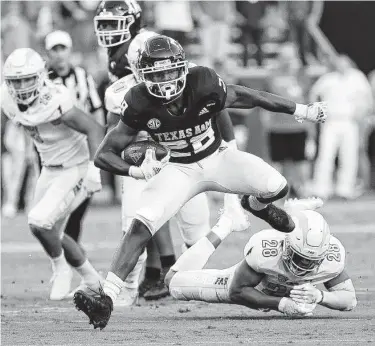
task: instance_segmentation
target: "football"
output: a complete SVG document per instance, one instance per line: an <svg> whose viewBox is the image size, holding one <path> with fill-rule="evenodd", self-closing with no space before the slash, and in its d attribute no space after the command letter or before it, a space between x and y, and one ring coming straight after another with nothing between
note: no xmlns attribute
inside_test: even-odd
<svg viewBox="0 0 375 346"><path fill-rule="evenodd" d="M169 151L166 147L156 142L149 140L142 141L137 141L132 143L126 147L123 153L123 157L124 161L131 165L137 166L141 165L145 157L146 150L151 148L155 150L155 155L157 160L161 160L168 155Z"/></svg>

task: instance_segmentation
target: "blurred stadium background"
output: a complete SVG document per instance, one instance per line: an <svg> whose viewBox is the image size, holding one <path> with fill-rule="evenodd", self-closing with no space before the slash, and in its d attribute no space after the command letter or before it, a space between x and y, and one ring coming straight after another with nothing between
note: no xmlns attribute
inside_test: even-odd
<svg viewBox="0 0 375 346"><path fill-rule="evenodd" d="M359 307L348 317L335 313L319 310L320 319L313 319L293 330L288 322L277 319L275 314L265 318L259 313L231 307L218 308L201 304L192 305L172 302L170 298L159 304L144 303L129 310L116 310L116 321L97 337L83 323L83 319L75 313L70 302L60 302L52 306L45 300L49 275L48 262L40 247L27 229L25 210L32 191L34 168L28 164L17 201L18 216L2 214L2 337L4 345L52 345L63 344L98 345L123 343L125 326L129 345L152 344L158 345L177 344L237 344L290 343L298 339L311 345L336 344L360 345L375 342L371 333L374 315L374 296L373 235L375 224L373 216L375 181L375 104L358 93L355 100L348 100L364 110L357 114L353 123L359 134L357 142L340 139L355 149L358 168L355 185L350 193L338 195L331 185L321 196L329 199L323 212L348 251L348 266L359 295ZM373 36L375 29L375 2L365 1L288 1L140 1L145 27L178 39L193 62L214 67L227 82L275 92L302 102L310 102L313 84L321 77L329 73L337 55L345 53L352 61L352 66L365 75L375 101L375 47ZM98 1L5 1L1 0L1 64L15 48L32 47L48 59L43 41L47 34L57 29L69 32L73 40L72 64L83 66L94 76L101 98L108 85L106 54L97 44L92 22ZM316 178L326 174L324 165L316 166L317 155L333 146L333 141L325 142L326 147L322 151L319 126L284 126L259 110L254 110L248 118L243 110L231 112L239 147L262 157L282 170L292 184L291 196L317 195ZM107 268L120 235L120 189L114 177L103 173L104 189L95 198L96 206L90 210L85 220L83 241L95 266L101 271ZM296 162L287 157L271 160L278 143L269 140L275 132L286 143L290 134L303 132L304 160ZM231 236L227 243L211 263L212 267L231 266L242 254L242 247L250 235L241 233ZM2 125L2 204L4 208L4 173L12 178L12 162L7 155L13 148L20 159L27 161L29 153L22 149L24 139L12 137L13 143L4 143L4 129ZM211 193L213 221L221 197ZM181 240L174 230L176 254L179 255ZM253 219L252 233L264 225ZM341 165L335 154L333 166L338 169ZM173 319L173 323L168 328L162 323ZM71 339L71 332L78 338L76 342ZM333 328L330 319L338 319ZM230 319L221 320L224 313Z"/></svg>
<svg viewBox="0 0 375 346"><path fill-rule="evenodd" d="M373 42L375 2L337 1L333 2L309 1L139 1L143 11L144 27L172 36L180 41L186 50L189 59L197 63L213 67L230 83L237 83L274 92L304 102L310 101L311 87L319 77L329 72L332 59L337 54L346 54L367 77L375 96L375 46ZM73 65L81 65L93 76L97 84L99 94L103 99L105 90L108 85L106 54L104 48L98 47L93 28L93 19L98 1L1 1L1 51L2 63L15 47L33 47L48 59L43 40L53 30L65 30L72 36L73 50L70 59ZM288 178L296 181L293 194L297 196L309 194L314 185L315 161L319 151L319 127L297 127L290 122L281 130L271 117L255 109L250 117L242 117L247 113L235 111L231 112L233 122L236 126L236 136L240 147L271 161L277 141L269 140L270 133L285 134L302 131L308 134L306 140L298 143L306 144L305 155L300 174L289 173L288 157L278 158L274 164L282 169ZM355 189L344 198L354 198L375 189L375 153L374 108L372 104L368 110L355 117L360 133L360 141L352 144L358 147L358 177ZM114 178L104 174L105 188L95 199L97 203L118 203L120 191ZM24 208L24 196L28 186L25 179L18 206ZM2 153L7 151L2 135ZM280 80L286 87L277 87ZM285 72L291 79L283 79ZM323 198L328 193L322 191ZM336 158L336 167L340 164Z"/></svg>

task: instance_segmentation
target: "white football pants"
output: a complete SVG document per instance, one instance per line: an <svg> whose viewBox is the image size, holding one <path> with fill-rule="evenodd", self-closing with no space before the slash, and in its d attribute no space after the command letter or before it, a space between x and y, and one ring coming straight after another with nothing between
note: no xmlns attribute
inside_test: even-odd
<svg viewBox="0 0 375 346"><path fill-rule="evenodd" d="M229 148L224 143L217 151L203 160L190 164L168 163L161 171L148 182L140 198L140 204L135 217L146 225L153 234L167 221L172 217L189 201L194 197L205 191L215 191L227 193L242 194L265 198L271 198L277 196L287 183L284 177L276 170L260 158L249 153Z"/></svg>
<svg viewBox="0 0 375 346"><path fill-rule="evenodd" d="M87 198L86 190L81 188L82 182L86 174L88 162L87 161L79 165L67 168L51 168L43 167L35 189L33 204L28 216L28 223L39 228L49 230L56 229L62 238L64 229L60 225L61 221L65 219L80 203Z"/></svg>

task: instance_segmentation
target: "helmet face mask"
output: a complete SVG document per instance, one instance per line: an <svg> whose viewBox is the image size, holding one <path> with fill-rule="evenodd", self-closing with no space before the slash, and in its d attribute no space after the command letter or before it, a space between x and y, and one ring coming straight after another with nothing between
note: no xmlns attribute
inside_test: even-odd
<svg viewBox="0 0 375 346"><path fill-rule="evenodd" d="M108 48L120 45L132 39L140 28L141 10L140 6L133 0L129 0L125 1L103 1L99 4L96 15L94 18L95 33L97 37L99 45L103 47Z"/></svg>
<svg viewBox="0 0 375 346"><path fill-rule="evenodd" d="M9 56L4 65L4 77L7 88L10 95L15 101L18 104L29 105L38 98L40 91L44 84L47 74L45 67L45 63L38 53L28 48L22 48L16 50Z"/></svg>
<svg viewBox="0 0 375 346"><path fill-rule="evenodd" d="M188 72L188 66L187 61L182 61L174 63L167 59L166 61L156 61L153 67L139 68L138 73L140 80L144 82L150 94L156 97L169 100L172 98L177 96L183 92L186 84L186 76Z"/></svg>
<svg viewBox="0 0 375 346"><path fill-rule="evenodd" d="M291 216L297 227L292 232L287 234L283 246L283 253L282 258L285 265L290 272L296 276L303 276L317 270L324 260L329 249L330 239L330 232L328 224L319 213L312 211L302 211Z"/></svg>
<svg viewBox="0 0 375 346"><path fill-rule="evenodd" d="M188 72L188 63L185 58L185 54L182 48L178 42L166 36L159 35L150 38L146 42L143 50L139 51L139 55L137 65L137 74L140 80L145 83L149 93L155 97L169 101L179 96L183 91L186 85L186 79Z"/></svg>
<svg viewBox="0 0 375 346"><path fill-rule="evenodd" d="M99 16L94 17L95 28L95 32L98 39L98 44L103 47L107 48L119 45L130 40L132 37L130 30L130 26L135 22L134 15L130 15L126 16L114 16L110 18L102 18Z"/></svg>
<svg viewBox="0 0 375 346"><path fill-rule="evenodd" d="M294 249L288 241L289 240L285 240L283 248L283 260L289 271L296 276L303 276L309 273L317 270L324 259L325 255L319 257L314 259L310 257L306 257Z"/></svg>

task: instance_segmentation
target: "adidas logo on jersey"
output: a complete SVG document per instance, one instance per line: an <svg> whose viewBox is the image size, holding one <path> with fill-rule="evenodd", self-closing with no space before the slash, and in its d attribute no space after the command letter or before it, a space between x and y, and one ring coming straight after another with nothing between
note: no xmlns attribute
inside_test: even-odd
<svg viewBox="0 0 375 346"><path fill-rule="evenodd" d="M209 110L205 107L199 112L199 116L200 116L209 112Z"/></svg>

